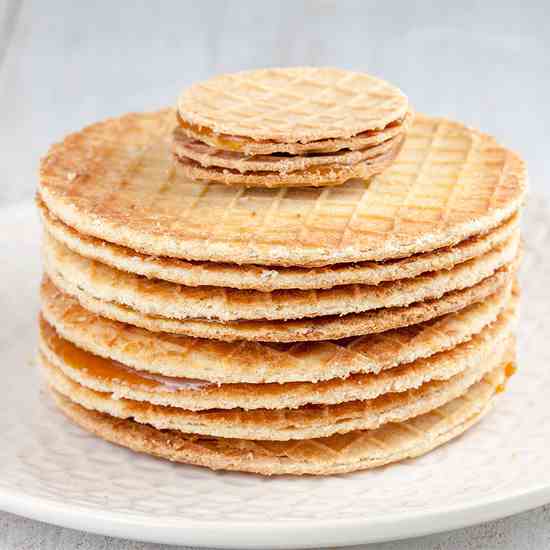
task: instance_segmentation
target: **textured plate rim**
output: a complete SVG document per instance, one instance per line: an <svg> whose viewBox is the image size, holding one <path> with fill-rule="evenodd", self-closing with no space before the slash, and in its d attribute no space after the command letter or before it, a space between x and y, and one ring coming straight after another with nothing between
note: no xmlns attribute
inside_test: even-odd
<svg viewBox="0 0 550 550"><path fill-rule="evenodd" d="M344 519L303 521L294 520L253 522L249 521L214 521L190 520L183 517L144 522L144 514L137 514L92 510L84 506L66 505L60 500L35 496L0 488L0 509L36 520L93 533L149 542L223 548L306 548L360 544L394 540L436 533L477 524L522 512L550 502L550 479L518 490L505 492L472 502L462 502L442 508L427 508L407 514L396 513L372 520L359 516ZM33 203L23 202L1 208L3 215L1 225L17 218L37 217ZM284 535L292 534L292 540L285 539ZM543 202L548 203L544 197L540 197Z"/></svg>
<svg viewBox="0 0 550 550"><path fill-rule="evenodd" d="M490 498L470 504L459 504L441 509L434 508L408 514L394 514L371 521L361 517L328 521L299 522L295 521L257 522L232 521L225 523L206 521L178 519L144 523L144 516L137 514L92 511L82 506L65 506L61 502L33 496L16 494L0 489L0 508L6 511L47 523L97 534L148 542L217 548L278 548L283 549L343 546L395 540L437 533L469 526L516 514L550 502L550 484L541 484L539 486L509 493L497 498ZM292 534L292 541L282 542L284 536Z"/></svg>

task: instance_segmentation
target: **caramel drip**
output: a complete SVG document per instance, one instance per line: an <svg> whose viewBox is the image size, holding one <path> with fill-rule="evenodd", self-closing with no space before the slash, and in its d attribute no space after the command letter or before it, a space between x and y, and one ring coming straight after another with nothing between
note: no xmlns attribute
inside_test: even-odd
<svg viewBox="0 0 550 550"><path fill-rule="evenodd" d="M505 365L505 374L507 379L514 375L517 371L517 367L515 363L511 362Z"/></svg>
<svg viewBox="0 0 550 550"><path fill-rule="evenodd" d="M225 150L244 152L244 148L242 144L243 140L242 138L229 136L224 134L217 134L210 129L205 127L200 127L189 123L182 119L178 112L177 117L179 125L183 128L190 131L193 135L202 137L205 143L213 147Z"/></svg>
<svg viewBox="0 0 550 550"><path fill-rule="evenodd" d="M41 335L46 345L63 363L68 368L86 373L90 377L101 380L107 383L116 383L144 390L176 391L180 389L198 389L212 384L208 381L178 377L168 377L139 371L113 360L100 357L81 349L59 336L53 327L42 318L40 324Z"/></svg>
<svg viewBox="0 0 550 550"><path fill-rule="evenodd" d="M517 365L513 362L509 362L504 366L504 370L505 378L504 382L496 386L495 390L497 394L502 393L506 390L508 379L512 376L517 372Z"/></svg>

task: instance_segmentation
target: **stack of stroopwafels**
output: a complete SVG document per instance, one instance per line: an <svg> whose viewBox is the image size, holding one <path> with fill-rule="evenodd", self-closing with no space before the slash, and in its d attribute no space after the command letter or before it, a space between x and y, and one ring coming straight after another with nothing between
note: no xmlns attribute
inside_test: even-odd
<svg viewBox="0 0 550 550"><path fill-rule="evenodd" d="M327 68L293 68L289 69L268 69L225 75L193 86L182 94L178 103L178 125L174 134L174 153L180 162L182 173L192 179L255 187L336 186L354 177L366 179L385 170L397 156L412 118L406 97L394 86L366 74Z"/></svg>
<svg viewBox="0 0 550 550"><path fill-rule="evenodd" d="M173 110L129 115L95 124L55 145L42 162L38 202L45 230L40 357L57 404L74 422L110 441L167 459L215 468L272 474L331 474L364 469L423 454L465 431L483 416L515 367L516 276L519 258L519 211L525 191L525 168L521 160L490 137L458 123L418 114L410 121L406 99L388 85L367 77L330 70L278 70L223 77L193 88L179 100L179 121ZM399 154L373 178L330 179L304 184L304 173L315 174L303 162L336 151L338 158L390 141L397 135ZM278 158L293 168L255 169L255 161L276 164ZM300 108L275 110L291 95L301 98ZM337 128L328 106L340 92ZM281 132L261 133L262 128L276 128L279 115ZM237 124L243 103L246 107L242 125ZM355 96L366 102L364 117ZM363 157L350 166L371 164ZM360 136L376 139L359 145ZM322 98L330 98L325 116Z"/></svg>

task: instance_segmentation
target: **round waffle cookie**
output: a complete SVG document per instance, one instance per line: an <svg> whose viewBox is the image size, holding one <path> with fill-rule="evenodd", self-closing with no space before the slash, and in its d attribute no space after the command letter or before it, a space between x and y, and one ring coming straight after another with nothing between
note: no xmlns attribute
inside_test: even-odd
<svg viewBox="0 0 550 550"><path fill-rule="evenodd" d="M517 289L511 297L508 287L458 311L422 323L385 332L340 340L303 343L275 344L242 341L226 342L153 332L99 316L83 308L76 299L59 291L49 280L44 280L41 292L42 315L60 337L97 356L120 363L140 372L168 377L182 377L216 384L314 382L346 377L355 373L377 374L385 370L448 350L474 337L506 311L515 310L518 297Z"/></svg>
<svg viewBox="0 0 550 550"><path fill-rule="evenodd" d="M346 285L323 290L282 290L267 292L211 287L188 287L163 281L149 279L112 268L107 265L76 254L63 244L46 235L44 242L45 270L53 280L69 281L97 299L127 306L143 314L178 319L212 319L220 321L254 320L258 319L282 320L331 315L358 313L372 309L406 306L415 302L439 298L448 292L473 286L493 274L503 266L513 262L518 253L519 232L505 242L481 256L462 263L449 270L431 272L409 279L388 282L377 285Z"/></svg>
<svg viewBox="0 0 550 550"><path fill-rule="evenodd" d="M245 137L256 141L265 140L287 143L301 143L331 138L348 138L368 130L379 130L404 117L408 110L408 100L401 91L388 83L367 74L329 68L296 67L265 69L223 75L195 84L183 92L178 101L178 115L184 122L220 134Z"/></svg>
<svg viewBox="0 0 550 550"><path fill-rule="evenodd" d="M79 233L51 214L39 198L37 202L44 227L49 234L76 253L123 271L189 286L212 286L267 291L286 289L318 290L346 284L357 284L376 285L382 282L415 277L429 271L449 269L460 263L481 255L504 243L519 228L519 215L516 214L488 233L472 237L452 246L426 253L383 262L368 262L334 265L316 268L268 267L256 265L242 265L208 262L191 262L174 258L148 256L131 249Z"/></svg>
<svg viewBox="0 0 550 550"><path fill-rule="evenodd" d="M283 474L309 474L322 475L343 473L376 467L408 458L419 456L456 437L473 425L489 410L494 396L498 393L506 377L504 368L498 368L470 387L465 394L434 410L401 423L388 423L375 430L355 431L312 440L266 441L204 437L172 430L158 430L146 424L140 424L132 420L124 420L82 407L53 389L53 394L58 407L72 420L85 429L111 442L142 452L174 461L203 466L213 469L220 469L259 473L266 475Z"/></svg>
<svg viewBox="0 0 550 550"><path fill-rule="evenodd" d="M490 362L491 358L502 349L515 324L515 307L511 305L492 324L466 341L452 348L377 373L353 374L345 378L335 378L319 382L250 383L216 384L205 380L154 375L90 353L64 339L42 318L40 325L42 359L76 383L96 391L111 394L114 399L122 398L160 405L176 407L194 411L212 409L291 409L311 404L320 405L335 405L343 402L370 400L389 393L400 393L416 388L433 380L447 380L461 373ZM242 362L247 361L243 354Z"/></svg>
<svg viewBox="0 0 550 550"><path fill-rule="evenodd" d="M188 260L302 267L314 267L349 262L388 260L437 249L493 229L511 216L521 204L525 189L525 168L518 156L495 143L494 139L457 123L416 114L401 152L390 168L367 183L355 179L338 187L321 189L302 188L277 190L236 188L193 182L183 175L171 152L174 113L168 110L150 114L133 114L92 125L51 148L41 165L39 193L50 212L76 231L153 256L167 256Z"/></svg>
<svg viewBox="0 0 550 550"><path fill-rule="evenodd" d="M286 321L269 321L263 320L249 321L219 322L207 320L182 320L146 315L126 306L111 302L99 300L81 289L73 283L59 276L57 272L52 274L52 281L58 288L76 298L88 310L108 318L156 332L165 332L202 338L216 339L229 342L241 340L272 342L301 342L343 338L381 332L392 329L420 323L448 313L455 312L469 305L485 299L496 292L512 284L516 266L512 265L502 268L476 285L460 290L450 292L437 299L420 302L404 307L382 308L357 314L351 314L343 316L325 316Z"/></svg>

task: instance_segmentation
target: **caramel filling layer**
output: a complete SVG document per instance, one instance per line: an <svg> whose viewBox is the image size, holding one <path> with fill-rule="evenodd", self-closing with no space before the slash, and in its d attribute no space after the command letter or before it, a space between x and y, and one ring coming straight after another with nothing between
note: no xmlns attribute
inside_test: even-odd
<svg viewBox="0 0 550 550"><path fill-rule="evenodd" d="M222 134L218 134L208 127L203 127L192 124L186 121L177 112L177 119L180 126L184 129L193 134L193 136L214 148L245 153L246 149L246 144L251 142L268 144L277 142L270 140L252 140L245 137ZM383 130L367 130L356 135L355 138L366 138L378 134ZM384 130L391 128L401 125L404 119L393 122L387 125ZM323 148L310 150L309 152L318 152L323 153ZM319 140L320 145L326 140Z"/></svg>
<svg viewBox="0 0 550 550"><path fill-rule="evenodd" d="M53 327L41 317L40 324L40 330L42 339L51 352L56 355L65 366L71 369L82 372L91 377L106 382L114 382L147 391L159 391L198 390L213 384L204 380L181 377L172 377L140 371L122 364L114 360L104 358L88 352L78 347L59 336Z"/></svg>

